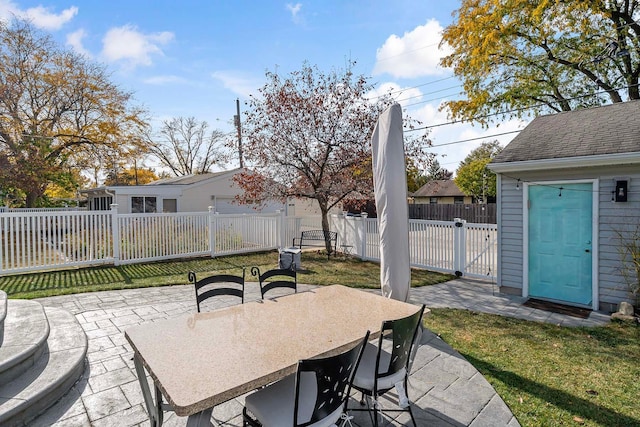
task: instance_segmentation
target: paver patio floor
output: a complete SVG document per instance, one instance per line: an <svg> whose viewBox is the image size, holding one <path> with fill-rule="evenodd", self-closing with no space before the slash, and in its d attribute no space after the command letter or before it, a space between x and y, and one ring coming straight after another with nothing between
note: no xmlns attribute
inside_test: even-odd
<svg viewBox="0 0 640 427"><path fill-rule="evenodd" d="M195 312L195 300L192 285L99 292L44 298L37 300L46 306L61 307L74 314L82 326L89 340L86 369L82 378L62 400L33 422L33 426L148 426L149 422L132 360L133 352L124 337L124 331L133 325ZM425 331L413 367L409 384L409 394L419 426L518 426L519 424L507 406L479 372L453 349L429 331ZM593 312L589 319L576 319L522 306L523 298L499 295L490 282L457 279L440 285L411 289L411 301L417 304L424 303L429 307L443 307L462 308L571 326L604 324L608 321L608 316ZM213 409L213 417L218 424L228 426L241 426L243 401L241 396ZM165 426L185 426L187 419L168 412L165 417ZM257 283L246 283L247 301L260 298ZM367 413L359 413L354 420L354 425L371 425ZM407 414L403 414L389 424L397 426L411 424ZM299 291L312 288L300 284Z"/></svg>

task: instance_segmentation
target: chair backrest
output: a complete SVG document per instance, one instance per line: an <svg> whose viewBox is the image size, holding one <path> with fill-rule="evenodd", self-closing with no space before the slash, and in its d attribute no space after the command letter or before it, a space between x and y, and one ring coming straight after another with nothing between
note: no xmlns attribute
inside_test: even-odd
<svg viewBox="0 0 640 427"><path fill-rule="evenodd" d="M188 280L194 284L196 296L197 310L200 313L200 304L207 299L216 296L225 295L239 297L244 304L244 293L245 269L243 268L241 276L227 274L213 275L197 280L196 275L193 271L188 273Z"/></svg>
<svg viewBox="0 0 640 427"><path fill-rule="evenodd" d="M412 348L419 330L422 317L426 306L422 305L421 309L414 314L401 319L385 321L382 324L382 332L379 339L375 370L377 383L377 379L395 374L404 368L409 372L410 357L412 352ZM383 343L385 336L389 336L389 330L392 340L391 355L388 366L380 366Z"/></svg>
<svg viewBox="0 0 640 427"><path fill-rule="evenodd" d="M355 346L337 355L324 358L309 359L299 361L296 376L294 416L294 427L303 427L311 425L328 417L334 417L333 423L337 424L340 415L345 411L351 388L352 381L361 359L363 350L369 336L369 331L366 331L364 338ZM303 395L303 393L316 394L312 406L309 401L315 396Z"/></svg>
<svg viewBox="0 0 640 427"><path fill-rule="evenodd" d="M293 269L275 269L269 270L261 274L259 267L252 267L251 272L252 276L258 277L260 286L262 299L264 299L266 293L276 288L284 288L293 289L294 292L297 292L297 272Z"/></svg>

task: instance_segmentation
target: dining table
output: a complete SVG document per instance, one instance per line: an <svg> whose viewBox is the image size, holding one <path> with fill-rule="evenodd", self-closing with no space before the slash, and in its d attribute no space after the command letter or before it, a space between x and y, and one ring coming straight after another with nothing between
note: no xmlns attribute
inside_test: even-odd
<svg viewBox="0 0 640 427"><path fill-rule="evenodd" d="M384 297L379 294L340 285L329 285L272 299L259 300L231 306L208 312L194 313L159 321L150 322L128 328L124 335L134 351L134 362L152 427L162 426L164 410L174 411L177 416L188 416L187 426L209 425L213 407L278 380L296 371L299 360L339 354L356 344L369 330L371 339L379 337L382 321L407 317L419 310L420 306Z"/></svg>

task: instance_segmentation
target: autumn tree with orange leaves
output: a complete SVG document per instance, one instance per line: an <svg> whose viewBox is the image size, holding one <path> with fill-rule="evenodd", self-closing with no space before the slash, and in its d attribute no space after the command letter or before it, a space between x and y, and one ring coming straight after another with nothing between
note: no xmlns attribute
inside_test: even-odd
<svg viewBox="0 0 640 427"><path fill-rule="evenodd" d="M266 72L266 83L259 91L259 96L250 96L243 126L245 158L249 171L239 175L236 180L245 191L240 201L251 202L270 199L285 200L292 197L316 200L321 213L323 230L329 230L328 212L347 198L371 198L373 191L370 138L380 113L394 102L389 96L367 98L373 87L365 76L353 74L354 63L349 63L346 70L323 72L305 62L302 68L285 77L273 72ZM413 136L405 137L405 151L418 162L424 163L429 158L424 149L430 144L425 132L410 132ZM405 129L419 124L405 117ZM331 253L331 244L327 241L324 246ZM404 188L397 191L408 191Z"/></svg>
<svg viewBox="0 0 640 427"><path fill-rule="evenodd" d="M147 126L144 110L131 104L132 95L122 90L110 81L108 71L101 65L93 62L81 55L58 47L50 37L37 31L29 22L15 20L9 23L0 22L0 190L20 199L16 204L31 207L42 205L48 186L55 185L74 191L79 185L76 178L80 169L87 169L102 160L95 153L107 153L122 160L146 151L142 136Z"/></svg>

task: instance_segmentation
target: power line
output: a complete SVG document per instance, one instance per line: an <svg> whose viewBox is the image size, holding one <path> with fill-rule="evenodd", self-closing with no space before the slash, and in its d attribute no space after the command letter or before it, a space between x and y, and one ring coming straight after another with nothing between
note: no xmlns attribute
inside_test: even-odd
<svg viewBox="0 0 640 427"><path fill-rule="evenodd" d="M451 93L453 94L449 94L439 97L421 101L409 104L405 104L404 107L409 107L427 103L435 101L437 101L445 99L459 95L459 93Z"/></svg>
<svg viewBox="0 0 640 427"><path fill-rule="evenodd" d="M614 57L618 57L628 55L629 53L625 48L619 49L617 41L607 36L604 36L612 39L594 59L587 61L579 61L579 64L597 63L607 58L614 59ZM377 62L390 60L402 56L431 47L439 45L441 43L431 43L433 44L426 45L394 55L385 58L377 59ZM380 95L370 99L374 99L383 96L397 93L401 93L407 90L421 87L433 84L457 77L455 76L451 76L411 87L410 87L397 90L384 95ZM536 63L548 62L550 61L548 53L541 53L538 55L534 55L531 59ZM625 24L617 28L618 31L627 27L629 27L633 24ZM539 58L537 61L534 59Z"/></svg>
<svg viewBox="0 0 640 427"><path fill-rule="evenodd" d="M454 164L458 164L462 161L458 161L442 163L438 161L438 164L441 166L452 165Z"/></svg>
<svg viewBox="0 0 640 427"><path fill-rule="evenodd" d="M404 92L408 90L417 88L437 83L454 78L456 76L450 76L445 78L410 87L404 88L381 95L369 98L371 100L385 96ZM502 112L489 114L484 116L477 116L467 121L474 120L480 118L485 118L497 115L521 111L547 105L545 104L538 104L532 106L509 110ZM434 98L404 105L404 107L409 107L444 99L459 95L459 93L452 93L442 97ZM395 101L400 102L421 97L422 96L436 93L460 87L463 85L455 85L447 88L397 100ZM437 127L452 124L460 123L468 120L454 120L456 121L447 122L420 128L412 129L411 131L423 130L432 127ZM606 89L589 94L576 96L571 98L566 98L567 101L594 96L600 94L607 93ZM539 63L549 61L545 54L541 54ZM612 89L616 91L630 88L638 85L628 85L628 86ZM598 58L588 62L600 62L602 58ZM622 56L618 54L617 56Z"/></svg>
<svg viewBox="0 0 640 427"><path fill-rule="evenodd" d="M370 98L367 98L367 100L371 101L382 97L404 92L408 90L414 89L438 83L455 78L455 76L450 76L448 77L431 81L417 85L409 87L402 88L397 90L374 96Z"/></svg>
<svg viewBox="0 0 640 427"><path fill-rule="evenodd" d="M404 132L413 132L438 127L472 121L485 118L529 110L534 108L543 107L548 104L543 103L533 105L509 110L508 110L482 115L475 116L469 119L463 119L440 123L407 130ZM568 101L595 96L599 94L607 93L609 91L603 90L584 95L581 95L564 99ZM612 89L616 91L638 86L640 84L635 84Z"/></svg>
<svg viewBox="0 0 640 427"><path fill-rule="evenodd" d="M455 76L448 76L450 77L443 78L436 80L430 81L425 83L410 87L403 88L396 91L390 92L387 94L401 93L409 89L413 89L430 85L438 83L455 78Z"/></svg>
<svg viewBox="0 0 640 427"><path fill-rule="evenodd" d="M479 137L472 138L461 140L454 141L440 144L436 144L430 146L432 147L438 147L458 144L461 143L479 140L484 139L501 136L517 133L521 132L521 130L516 130L514 131L504 132L495 134L487 135Z"/></svg>
<svg viewBox="0 0 640 427"><path fill-rule="evenodd" d="M419 95L409 97L401 99L397 99L396 102L400 102L416 98L419 98L426 95L431 95L437 93L438 93L452 89L458 88L462 86L463 85L455 85L457 86L452 86L445 88L437 90L431 92L427 92Z"/></svg>

